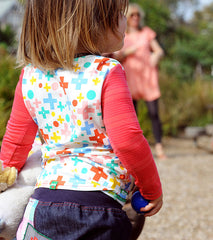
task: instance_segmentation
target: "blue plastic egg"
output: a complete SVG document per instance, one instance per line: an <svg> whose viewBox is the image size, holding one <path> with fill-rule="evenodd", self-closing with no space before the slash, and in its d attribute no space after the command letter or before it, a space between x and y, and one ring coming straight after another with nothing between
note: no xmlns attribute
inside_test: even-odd
<svg viewBox="0 0 213 240"><path fill-rule="evenodd" d="M144 213L140 211L141 208L146 206L149 202L145 199L143 197L140 193L139 191L136 191L133 195L131 199L131 204L134 210L138 213Z"/></svg>

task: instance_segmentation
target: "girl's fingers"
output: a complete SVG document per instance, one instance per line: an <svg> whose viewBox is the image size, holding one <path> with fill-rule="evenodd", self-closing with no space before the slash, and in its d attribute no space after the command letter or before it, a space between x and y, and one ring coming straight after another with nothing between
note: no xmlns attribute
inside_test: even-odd
<svg viewBox="0 0 213 240"><path fill-rule="evenodd" d="M163 202L161 201L154 202L156 201L152 202L151 202L146 206L140 209L143 213L144 211L144 216L147 217L149 217L154 215L161 209Z"/></svg>
<svg viewBox="0 0 213 240"><path fill-rule="evenodd" d="M140 211L145 212L151 211L154 207L154 204L150 202L149 204L144 207L140 209Z"/></svg>
<svg viewBox="0 0 213 240"><path fill-rule="evenodd" d="M149 217L154 215L159 212L159 211L161 208L161 206L157 206L150 211L144 214L145 217Z"/></svg>

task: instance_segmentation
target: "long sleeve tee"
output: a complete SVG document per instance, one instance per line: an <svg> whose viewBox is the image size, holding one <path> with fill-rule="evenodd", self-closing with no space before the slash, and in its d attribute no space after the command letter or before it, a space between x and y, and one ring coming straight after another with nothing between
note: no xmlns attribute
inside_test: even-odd
<svg viewBox="0 0 213 240"><path fill-rule="evenodd" d="M131 96L127 84L125 74L120 64L119 64L110 70L105 79L102 88L101 103L104 125L114 152L127 170L135 179L135 184L139 187L140 191L145 198L151 200L158 198L162 193L161 185L157 169L148 143L140 127L133 105ZM23 99L22 89L23 71L16 88L14 101L10 118L8 122L6 132L2 143L0 159L4 162L4 166L15 167L20 171L26 160L32 145L38 129L37 125L30 114Z"/></svg>

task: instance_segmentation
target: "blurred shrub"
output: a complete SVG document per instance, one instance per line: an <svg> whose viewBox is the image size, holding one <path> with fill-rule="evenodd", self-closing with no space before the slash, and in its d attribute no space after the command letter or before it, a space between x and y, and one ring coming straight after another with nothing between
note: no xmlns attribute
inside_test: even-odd
<svg viewBox="0 0 213 240"><path fill-rule="evenodd" d="M16 51L17 43L16 38L16 34L12 27L10 25L6 25L4 28L0 28L0 48L4 48L11 52L15 52Z"/></svg>
<svg viewBox="0 0 213 240"><path fill-rule="evenodd" d="M213 104L213 79L209 80L210 81L200 79L188 81L179 81L171 76L164 73L160 73L160 83L162 96L161 96L159 104L160 114L163 126L163 131L165 136L176 136L187 126L204 126L207 124L213 124L213 114L212 110L208 110L207 107L208 105ZM148 116L146 106L143 101L140 101L138 107L139 114L138 118L145 135L149 140L153 140L150 120Z"/></svg>

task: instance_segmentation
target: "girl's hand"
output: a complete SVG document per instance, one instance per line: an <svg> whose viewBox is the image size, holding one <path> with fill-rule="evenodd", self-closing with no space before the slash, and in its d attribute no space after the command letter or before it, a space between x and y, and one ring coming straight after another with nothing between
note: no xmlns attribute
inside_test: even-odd
<svg viewBox="0 0 213 240"><path fill-rule="evenodd" d="M160 197L154 200L150 200L148 205L147 205L143 208L139 209L143 212L144 212L144 216L147 217L149 217L155 215L161 208L163 204L163 195L160 196Z"/></svg>

